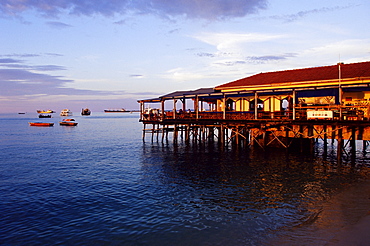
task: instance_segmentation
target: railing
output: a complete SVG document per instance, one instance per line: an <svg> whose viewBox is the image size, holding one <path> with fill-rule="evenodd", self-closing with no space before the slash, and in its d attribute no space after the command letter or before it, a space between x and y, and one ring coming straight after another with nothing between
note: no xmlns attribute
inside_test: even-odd
<svg viewBox="0 0 370 246"><path fill-rule="evenodd" d="M255 120L255 112L249 111L237 111L217 112L213 111L213 112L208 111L204 112L199 112L197 113L192 111L188 112L175 113L175 116L173 111L165 111L163 116L163 113L153 114L142 114L141 120L146 121L155 121L170 120L172 119L177 120L181 119L186 120L202 119L231 120ZM285 111L271 112L259 111L257 114L257 119L292 119L292 111Z"/></svg>
<svg viewBox="0 0 370 246"><path fill-rule="evenodd" d="M294 111L274 111L276 112L258 111L257 114L257 119L254 111L229 111L223 112L217 111L202 111L197 113L193 111L182 112L166 111L165 110L164 114L158 110L156 114L141 114L141 121L156 121L160 122L164 120L209 120L213 119L218 120L262 120L266 119L271 120L307 120L307 110L329 110L333 112L331 120L369 120L369 117L365 114L364 110L357 108L350 107L346 106L340 107L336 106L336 107L328 107L323 108L313 107L296 107Z"/></svg>

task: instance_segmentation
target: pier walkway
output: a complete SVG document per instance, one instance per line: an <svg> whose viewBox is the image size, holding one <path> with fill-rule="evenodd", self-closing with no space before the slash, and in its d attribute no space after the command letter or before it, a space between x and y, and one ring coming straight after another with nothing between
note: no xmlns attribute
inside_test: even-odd
<svg viewBox="0 0 370 246"><path fill-rule="evenodd" d="M175 143L181 137L187 142L194 141L198 142L217 141L221 145L232 144L248 146L255 145L264 149L271 147L288 148L292 147L311 148L318 139L324 140L325 146L330 141L336 141L338 147L337 151L339 157L349 146L352 152L356 152L356 141L362 141L364 152L367 148L370 140L370 62L346 64L341 63L331 66L300 69L263 73L258 74L211 88L204 88L188 91L177 91L156 98L139 100L140 106L140 122L144 124L143 135L144 141L148 132L153 140L167 141L170 132Z"/></svg>

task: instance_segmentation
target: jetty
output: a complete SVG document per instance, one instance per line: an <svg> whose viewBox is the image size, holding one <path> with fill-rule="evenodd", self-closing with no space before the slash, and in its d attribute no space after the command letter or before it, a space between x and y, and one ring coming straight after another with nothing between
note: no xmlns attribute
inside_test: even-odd
<svg viewBox="0 0 370 246"><path fill-rule="evenodd" d="M156 98L137 100L140 104L140 120L143 124L143 138L144 142L147 133L151 133L151 140L167 140L170 132L175 143L181 138L186 142L218 141L221 146L232 143L237 145L258 146L263 149L270 147L289 148L293 146L304 148L312 148L318 138L323 140L325 149L329 141L336 142L339 157L345 148L350 145L352 153L356 153L356 141L361 139L364 152L367 148L370 140L370 62L348 64L340 63L334 65L290 70L267 72L257 74L210 88L204 88L187 91L177 91Z"/></svg>

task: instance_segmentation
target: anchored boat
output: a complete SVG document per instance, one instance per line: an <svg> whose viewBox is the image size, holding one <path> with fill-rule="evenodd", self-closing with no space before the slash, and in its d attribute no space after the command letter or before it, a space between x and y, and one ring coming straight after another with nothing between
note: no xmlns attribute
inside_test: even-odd
<svg viewBox="0 0 370 246"><path fill-rule="evenodd" d="M29 122L29 125L32 126L46 127L50 127L54 125L54 123L40 122Z"/></svg>
<svg viewBox="0 0 370 246"><path fill-rule="evenodd" d="M109 113L125 112L130 112L130 111L123 108L119 109L105 109L104 112Z"/></svg>
<svg viewBox="0 0 370 246"><path fill-rule="evenodd" d="M78 123L74 121L76 120L73 119L64 119L58 123L62 126L77 126Z"/></svg>
<svg viewBox="0 0 370 246"><path fill-rule="evenodd" d="M37 117L42 118L49 118L53 117L49 114L39 114L39 116Z"/></svg>
<svg viewBox="0 0 370 246"><path fill-rule="evenodd" d="M83 108L81 112L81 115L90 115L91 113L91 111L87 108Z"/></svg>
<svg viewBox="0 0 370 246"><path fill-rule="evenodd" d="M54 112L56 111L51 110L37 110L37 113L42 114L56 113Z"/></svg>
<svg viewBox="0 0 370 246"><path fill-rule="evenodd" d="M71 116L72 114L72 112L68 109L63 109L60 114L60 116Z"/></svg>

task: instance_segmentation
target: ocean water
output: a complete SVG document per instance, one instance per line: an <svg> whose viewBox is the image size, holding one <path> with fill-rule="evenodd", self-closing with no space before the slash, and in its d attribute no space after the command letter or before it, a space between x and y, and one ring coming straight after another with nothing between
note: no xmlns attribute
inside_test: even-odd
<svg viewBox="0 0 370 246"><path fill-rule="evenodd" d="M370 201L365 189L369 183L370 155L358 148L356 163L349 163L346 158L341 165L337 165L335 154L336 146L329 145L329 158L322 158L322 143L318 143L313 154L273 149L264 152L257 148L248 149L231 147L220 149L217 143L192 143L187 145L180 139L175 146L170 137L169 142L153 141L147 136L146 141L142 141L142 126L138 114L115 113L109 114L93 112L91 116L73 116L79 124L75 127L59 126L60 116L40 121L57 123L52 127L30 127L27 122L39 120L36 113L0 115L0 245L276 245L280 244L323 245L332 239L341 228L353 225L368 212Z"/></svg>

